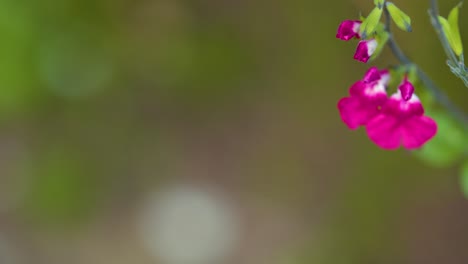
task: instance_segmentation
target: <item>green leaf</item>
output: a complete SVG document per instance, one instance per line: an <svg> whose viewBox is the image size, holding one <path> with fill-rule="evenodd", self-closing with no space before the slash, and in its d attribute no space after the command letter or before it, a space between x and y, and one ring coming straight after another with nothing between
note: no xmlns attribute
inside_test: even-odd
<svg viewBox="0 0 468 264"><path fill-rule="evenodd" d="M371 61L377 58L381 53L386 45L389 38L389 33L384 31L381 32L380 32L376 35L376 39L378 44L376 49L374 53L372 55L370 59Z"/></svg>
<svg viewBox="0 0 468 264"><path fill-rule="evenodd" d="M368 36L372 35L375 31L380 21L381 16L383 12L383 9L379 9L378 7L375 7L370 13L366 19L365 19L360 28L360 34L362 39L367 39Z"/></svg>
<svg viewBox="0 0 468 264"><path fill-rule="evenodd" d="M448 41L450 46L454 52L458 55L462 54L463 48L461 44L461 41L459 42L456 41L452 33L453 32L451 27L447 19L443 18L445 17L438 16L439 21L442 27L443 32L446 37Z"/></svg>
<svg viewBox="0 0 468 264"><path fill-rule="evenodd" d="M434 112L427 109L427 115L434 119L437 123L438 127L438 131L435 137L431 140L421 149L413 152L415 155L432 166L441 167L446 167L452 165L459 160L466 150L466 146L467 138L462 128L460 128L457 122L445 112L438 111Z"/></svg>
<svg viewBox="0 0 468 264"><path fill-rule="evenodd" d="M385 2L385 0L374 0L374 4L379 8L381 9L383 6Z"/></svg>
<svg viewBox="0 0 468 264"><path fill-rule="evenodd" d="M460 170L460 186L461 190L466 198L468 198L468 161L465 161L461 167Z"/></svg>
<svg viewBox="0 0 468 264"><path fill-rule="evenodd" d="M391 2L386 2L386 7L392 19L395 23L400 29L405 31L410 32L412 31L411 22L411 18L400 9L394 4Z"/></svg>
<svg viewBox="0 0 468 264"><path fill-rule="evenodd" d="M457 56L460 56L463 52L463 47L460 34L458 22L459 12L459 8L461 7L461 3L460 3L451 10L448 17L448 23L450 26L453 42L454 47L453 48Z"/></svg>
<svg viewBox="0 0 468 264"><path fill-rule="evenodd" d="M451 43L453 38L451 32L451 28L449 23L448 20L441 16L438 16L439 21L442 27L442 30L448 41L449 41L450 45L452 45Z"/></svg>

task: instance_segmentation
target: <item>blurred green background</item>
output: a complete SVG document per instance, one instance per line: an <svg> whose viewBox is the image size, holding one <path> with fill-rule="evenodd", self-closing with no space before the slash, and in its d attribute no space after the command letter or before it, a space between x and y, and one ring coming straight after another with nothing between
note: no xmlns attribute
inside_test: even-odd
<svg viewBox="0 0 468 264"><path fill-rule="evenodd" d="M157 263L180 264L241 263L318 263L322 264L375 263L468 263L468 203L461 193L457 166L442 168L425 163L407 151L385 152L370 142L363 130L349 131L341 121L335 104L346 95L350 84L361 78L368 66L352 60L357 41L343 42L334 38L341 20L358 18L359 12L366 14L374 7L371 0L338 1L166 0L0 0L0 263L72 263ZM395 1L413 20L413 33L396 32L396 37L404 50L465 110L468 91L446 68L443 51L429 22L427 12L429 1ZM375 65L385 67L398 63L386 49ZM460 15L462 36L468 41L468 10L463 8ZM442 1L441 11L445 16L456 1Z"/></svg>

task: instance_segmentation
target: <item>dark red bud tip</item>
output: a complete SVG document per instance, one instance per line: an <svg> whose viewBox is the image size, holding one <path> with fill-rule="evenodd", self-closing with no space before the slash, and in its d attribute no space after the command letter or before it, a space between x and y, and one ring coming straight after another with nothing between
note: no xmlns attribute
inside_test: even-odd
<svg viewBox="0 0 468 264"><path fill-rule="evenodd" d="M401 94L401 97L406 101L410 100L414 92L414 87L411 82L408 81L407 77L406 75L403 81L398 88Z"/></svg>

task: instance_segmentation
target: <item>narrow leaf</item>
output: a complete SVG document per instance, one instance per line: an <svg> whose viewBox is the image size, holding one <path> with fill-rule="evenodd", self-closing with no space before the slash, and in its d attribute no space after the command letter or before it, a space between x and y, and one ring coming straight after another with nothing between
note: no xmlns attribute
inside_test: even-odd
<svg viewBox="0 0 468 264"><path fill-rule="evenodd" d="M411 18L400 9L394 4L391 2L386 2L386 7L392 19L395 23L400 29L405 31L410 32L412 31L411 22Z"/></svg>
<svg viewBox="0 0 468 264"><path fill-rule="evenodd" d="M384 31L381 31L383 32L377 34L376 37L376 38L378 45L375 51L372 55L370 59L371 61L375 59L380 55L388 41L389 37L389 33Z"/></svg>
<svg viewBox="0 0 468 264"><path fill-rule="evenodd" d="M379 9L378 7L375 7L370 13L366 19L365 19L361 25L360 30L360 34L362 39L367 39L367 37L373 34L380 21L381 16L383 12L383 9Z"/></svg>
<svg viewBox="0 0 468 264"><path fill-rule="evenodd" d="M450 26L453 40L453 45L454 45L453 49L457 56L460 56L463 52L463 47L460 34L458 22L459 13L459 9L461 5L460 3L459 5L455 6L450 12L448 18L448 22Z"/></svg>
<svg viewBox="0 0 468 264"><path fill-rule="evenodd" d="M444 18L440 16L438 18L440 23L442 27L443 32L449 43L452 49L457 55L462 53L462 48L461 43L457 43L452 33L453 32L451 27L447 19Z"/></svg>

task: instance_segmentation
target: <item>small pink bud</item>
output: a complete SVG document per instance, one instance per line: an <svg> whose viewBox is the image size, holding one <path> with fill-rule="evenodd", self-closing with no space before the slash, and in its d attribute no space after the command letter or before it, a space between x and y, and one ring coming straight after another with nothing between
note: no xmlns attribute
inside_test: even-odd
<svg viewBox="0 0 468 264"><path fill-rule="evenodd" d="M358 44L356 51L354 55L354 59L366 63L375 51L377 47L378 43L375 39L370 39L368 40L361 40Z"/></svg>
<svg viewBox="0 0 468 264"><path fill-rule="evenodd" d="M359 30L362 22L358 20L352 21L354 20L344 20L339 26L336 36L336 38L347 41L355 37L360 39Z"/></svg>
<svg viewBox="0 0 468 264"><path fill-rule="evenodd" d="M405 76L402 82L399 86L398 88L401 94L401 97L406 101L410 100L414 92L414 87L410 81L409 83L407 76Z"/></svg>

